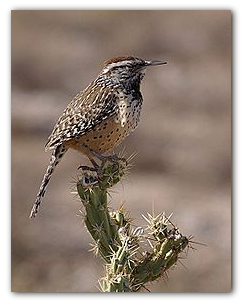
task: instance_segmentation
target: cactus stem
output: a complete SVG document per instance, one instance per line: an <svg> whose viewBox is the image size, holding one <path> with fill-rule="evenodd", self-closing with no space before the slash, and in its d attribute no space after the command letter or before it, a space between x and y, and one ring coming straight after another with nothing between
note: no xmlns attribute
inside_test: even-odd
<svg viewBox="0 0 242 308"><path fill-rule="evenodd" d="M197 242L192 241L193 237L188 238L182 235L179 230L171 221L171 215L167 217L163 212L157 215L148 213L142 216L147 224L146 228L139 227L133 228L130 216L122 205L115 212L109 209L108 198L111 188L118 183L127 172L132 157L125 161L124 156L114 161L106 161L100 165L100 171L98 176L90 170L86 171L82 170L82 174L77 183L77 191L84 206L82 213L87 228L94 241L92 249L96 255L100 255L104 259L106 275L98 281L103 292L136 292L143 288L149 290L144 285L160 278L166 278L168 270L180 261L180 254L194 248L190 245Z"/></svg>

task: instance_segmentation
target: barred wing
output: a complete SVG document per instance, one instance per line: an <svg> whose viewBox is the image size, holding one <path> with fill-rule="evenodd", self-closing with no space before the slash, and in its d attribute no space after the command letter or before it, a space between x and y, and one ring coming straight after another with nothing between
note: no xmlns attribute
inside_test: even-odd
<svg viewBox="0 0 242 308"><path fill-rule="evenodd" d="M107 118L115 114L117 111L116 97L111 89L106 87L103 87L91 84L88 88L81 92L76 95L64 111L63 115L59 118L46 144L45 149L46 150L53 148L64 142L72 139L82 135L93 129L97 125Z"/></svg>

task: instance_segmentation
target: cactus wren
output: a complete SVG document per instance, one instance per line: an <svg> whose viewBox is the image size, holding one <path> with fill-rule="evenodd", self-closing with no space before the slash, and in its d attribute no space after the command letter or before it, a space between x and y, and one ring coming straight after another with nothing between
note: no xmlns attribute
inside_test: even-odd
<svg viewBox="0 0 242 308"><path fill-rule="evenodd" d="M146 61L139 58L128 56L130 57L120 57L108 60L104 63L104 67L96 79L85 89L77 94L71 101L60 118L58 120L49 138L45 147L46 151L52 148L53 152L48 167L44 176L34 204L29 217L31 218L36 216L52 174L55 168L69 148L75 149L88 157L94 166L98 164L94 160L95 156L99 158L105 153L111 150L116 146L137 127L139 121L142 104L142 96L140 90L140 84L147 67L152 66L166 64L166 62L160 61Z"/></svg>

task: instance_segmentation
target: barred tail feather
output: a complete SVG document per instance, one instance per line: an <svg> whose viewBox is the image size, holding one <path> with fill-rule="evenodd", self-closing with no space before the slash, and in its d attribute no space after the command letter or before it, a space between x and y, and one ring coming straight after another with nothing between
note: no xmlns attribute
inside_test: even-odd
<svg viewBox="0 0 242 308"><path fill-rule="evenodd" d="M62 144L56 147L53 152L48 166L46 172L44 176L35 201L30 214L29 218L37 217L36 216L37 214L44 197L47 187L48 184L55 169L55 168L67 150L67 148Z"/></svg>

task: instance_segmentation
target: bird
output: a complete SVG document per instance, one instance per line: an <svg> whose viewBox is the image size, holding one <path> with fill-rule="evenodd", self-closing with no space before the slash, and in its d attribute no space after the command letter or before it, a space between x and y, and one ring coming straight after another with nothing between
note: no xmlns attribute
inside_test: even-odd
<svg viewBox="0 0 242 308"><path fill-rule="evenodd" d="M30 218L36 217L46 191L48 184L55 169L68 149L72 149L76 150L89 158L94 167L98 167L94 157L101 159L104 155L112 150L126 138L131 132L135 130L140 120L140 115L143 101L140 86L142 80L148 67L157 66L167 64L167 62L158 60L144 60L138 57L132 56L123 56L110 59L105 61L102 69L95 80L90 83L85 89L77 94L69 103L63 113L59 118L50 135L45 146L45 151L52 150L52 154L30 214Z"/></svg>

